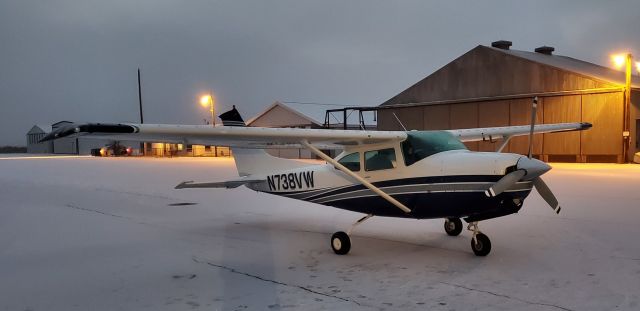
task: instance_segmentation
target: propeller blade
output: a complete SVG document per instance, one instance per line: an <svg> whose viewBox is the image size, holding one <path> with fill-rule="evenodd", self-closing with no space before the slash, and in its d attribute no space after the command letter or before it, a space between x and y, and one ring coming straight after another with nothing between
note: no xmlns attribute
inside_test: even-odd
<svg viewBox="0 0 640 311"><path fill-rule="evenodd" d="M558 201L555 196L543 180L539 177L535 179L534 180L534 186L543 199L547 202L552 209L558 214L560 213L561 208L559 205Z"/></svg>
<svg viewBox="0 0 640 311"><path fill-rule="evenodd" d="M505 175L492 186L484 192L487 197L494 197L500 194L511 187L522 178L526 174L526 170L517 170Z"/></svg>

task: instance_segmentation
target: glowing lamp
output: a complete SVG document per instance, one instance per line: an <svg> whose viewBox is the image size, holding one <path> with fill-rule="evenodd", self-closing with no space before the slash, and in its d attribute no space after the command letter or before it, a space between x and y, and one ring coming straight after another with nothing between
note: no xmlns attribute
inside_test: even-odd
<svg viewBox="0 0 640 311"><path fill-rule="evenodd" d="M202 96L200 100L200 104L204 107L208 107L209 105L213 103L213 100L211 95L207 94L207 95Z"/></svg>
<svg viewBox="0 0 640 311"><path fill-rule="evenodd" d="M617 68L621 68L625 65L626 59L626 55L624 54L615 54L617 55L612 55L612 57L611 57L614 64Z"/></svg>

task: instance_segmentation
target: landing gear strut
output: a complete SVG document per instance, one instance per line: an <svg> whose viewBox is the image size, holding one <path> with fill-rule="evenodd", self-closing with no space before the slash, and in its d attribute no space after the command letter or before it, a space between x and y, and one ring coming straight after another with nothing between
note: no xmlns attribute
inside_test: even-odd
<svg viewBox="0 0 640 311"><path fill-rule="evenodd" d="M367 214L369 215L363 217L354 223L348 231L347 233L340 231L333 234L331 238L331 246L334 252L339 255L343 255L347 254L350 250L351 246L350 236L355 227L373 216L372 214Z"/></svg>
<svg viewBox="0 0 640 311"><path fill-rule="evenodd" d="M478 224L477 222L472 222L468 224L467 229L473 232L473 236L471 240L471 247L475 255L480 256L484 256L488 255L491 250L491 243L488 237L479 231Z"/></svg>

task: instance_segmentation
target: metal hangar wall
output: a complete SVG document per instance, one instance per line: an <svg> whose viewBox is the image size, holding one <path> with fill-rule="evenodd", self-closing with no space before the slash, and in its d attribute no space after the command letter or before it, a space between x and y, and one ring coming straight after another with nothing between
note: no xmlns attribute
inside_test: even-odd
<svg viewBox="0 0 640 311"><path fill-rule="evenodd" d="M640 124L638 109L640 98L640 86L633 84L631 90L630 124L628 141L623 138L625 85L624 73L569 57L554 55L552 47L542 46L533 52L512 50L510 41L496 41L490 46L478 46L382 104L378 111L378 130L402 130L393 114L394 112L408 129L424 129L429 130L519 125L529 124L532 98L537 95L540 99L537 114L537 123L590 122L594 126L588 131L536 135L533 151L536 156L546 161L575 162L622 162L633 159L633 154L637 151L640 138L636 129ZM526 136L512 139L505 151L526 154L528 142ZM466 144L471 150L486 151L495 151L500 144L493 142L476 142Z"/></svg>

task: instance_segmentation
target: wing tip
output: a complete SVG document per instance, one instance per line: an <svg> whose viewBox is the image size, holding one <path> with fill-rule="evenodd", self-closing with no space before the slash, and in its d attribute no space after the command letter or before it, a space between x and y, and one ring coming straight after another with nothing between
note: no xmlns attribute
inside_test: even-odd
<svg viewBox="0 0 640 311"><path fill-rule="evenodd" d="M173 188L176 189L180 189L187 188L187 185L193 183L193 181L184 181L180 183Z"/></svg>
<svg viewBox="0 0 640 311"><path fill-rule="evenodd" d="M587 122L581 122L580 125L580 130L585 130L591 128L593 125L591 123Z"/></svg>

